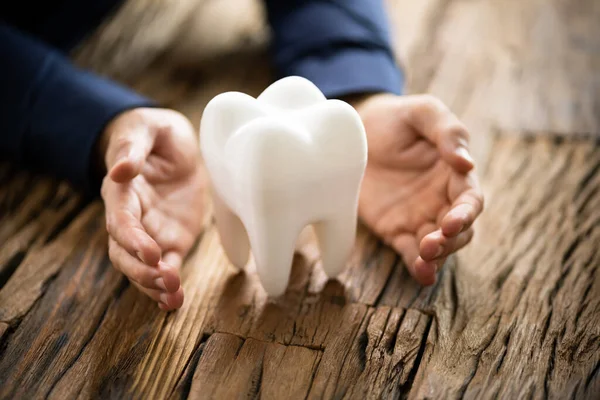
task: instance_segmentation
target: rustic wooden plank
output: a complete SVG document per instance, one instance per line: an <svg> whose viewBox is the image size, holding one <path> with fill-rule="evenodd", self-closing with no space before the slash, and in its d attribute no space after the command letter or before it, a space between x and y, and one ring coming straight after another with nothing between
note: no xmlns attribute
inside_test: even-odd
<svg viewBox="0 0 600 400"><path fill-rule="evenodd" d="M340 280L328 280L320 266L318 249L312 234L308 230L300 242L294 261L290 283L285 296L279 299L268 300L262 288L253 265L249 265L244 272L236 275L228 281L207 325L207 331L219 331L230 332L241 336L282 343L308 346L314 348L322 348L328 335L338 323L340 312L346 303L354 301L373 303L385 285L393 267L398 263L397 257L388 252L379 255L373 247L367 257L373 258L368 261L369 268L362 268L361 252L357 252L348 270ZM374 240L367 240L367 233L362 231L363 242L372 244ZM224 269L228 263L225 259L220 259Z"/></svg>
<svg viewBox="0 0 600 400"><path fill-rule="evenodd" d="M53 241L46 246L33 249L29 251L9 281L0 289L0 322L10 322L22 317L42 295L45 289L44 285L58 273L67 258L74 252L78 251L81 247L81 243L85 243L86 237L85 232L94 231L104 226L100 217L101 207L97 203L89 206L83 212L66 230L61 236L60 240Z"/></svg>
<svg viewBox="0 0 600 400"><path fill-rule="evenodd" d="M254 398L258 396L267 399L290 398L303 398L307 395L315 368L319 363L321 355L320 351L297 346L288 346L251 339L242 340L236 336L222 333L217 333L210 336L195 373L190 393L190 398L237 398L241 397Z"/></svg>
<svg viewBox="0 0 600 400"><path fill-rule="evenodd" d="M272 345L270 344L267 349L263 363L263 372L259 394L261 398L270 399L293 398L306 398L316 370L321 360L322 352L320 351L299 346L283 346L278 344Z"/></svg>
<svg viewBox="0 0 600 400"><path fill-rule="evenodd" d="M28 251L34 250L44 246L58 235L77 215L81 210L83 205L80 199L76 196L64 185L50 197L42 195L36 189L43 187L42 191L46 192L52 185L36 185L31 194L18 209L10 213L2 227L5 238L4 244L0 250L0 289L7 282L26 255Z"/></svg>
<svg viewBox="0 0 600 400"><path fill-rule="evenodd" d="M343 324L335 335L326 344L324 353L309 394L309 398L366 398L397 397L405 394L409 389L417 369L431 324L431 318L414 310L391 309L387 307L364 309L360 312L360 307L349 306L346 311L349 318L343 318Z"/></svg>
<svg viewBox="0 0 600 400"><path fill-rule="evenodd" d="M437 398L591 397L600 391L599 329L600 307L598 211L600 205L599 150L593 141L564 140L555 134L597 133L598 55L590 38L598 37L597 4L582 0L572 2L431 0L419 2L389 0L401 60L407 67L411 91L430 91L445 100L472 128L477 159L487 161L481 171L488 201L472 245L445 266L435 287L423 289L412 282L396 256L361 227L355 254L341 279L328 281L320 269L318 251L309 230L302 239L295 259L289 291L280 299L266 299L252 265L242 273L227 264L212 225L183 268L186 299L183 309L167 315L123 280L100 256L106 251L100 205L92 205L75 219L79 204L66 189L26 173L15 174L8 168L0 170L0 205L0 268L4 268L7 283L0 291L0 377L3 393L56 398L125 397L158 398L255 396L279 398L284 394L313 397L377 398L382 397ZM191 1L127 8L131 24L116 23L107 28L118 37L127 37L145 9L152 27L169 19L174 25L133 42L119 41L89 51L90 60L111 60L104 69L187 113L196 125L205 102L218 92L235 89L257 94L270 78L262 53L232 57L224 50L199 69L194 64L202 60L192 53L189 64L168 58L194 48L194 39L171 53L165 48L192 26L204 29L191 15L199 7L214 7L219 12L230 10L224 1L209 6ZM263 31L253 22L239 19L242 28L260 48ZM111 46L140 46L134 51L117 51L118 57L103 57ZM530 131L547 138L516 141L503 135L523 136ZM235 49L242 41L233 35L221 39ZM148 10L162 10L155 21ZM492 140L499 126L503 136Z"/></svg>
<svg viewBox="0 0 600 400"><path fill-rule="evenodd" d="M600 95L600 81L596 73L600 68L600 55L596 38L600 35L600 3L587 0L565 2L560 0L494 1L441 0L417 6L416 14L425 15L425 22L407 23L416 33L408 33L400 28L396 35L398 43L408 46L402 53L410 80L409 92L427 92L437 95L461 115L470 102L477 100L478 114L502 130L523 134L548 132L568 135L591 134L597 136L600 131L600 118L597 106ZM400 15L406 11L413 17L415 7L402 0L390 1L390 8ZM400 16L395 19L401 22L408 19ZM403 35L409 35L408 39L402 40Z"/></svg>
<svg viewBox="0 0 600 400"><path fill-rule="evenodd" d="M117 286L101 295L110 299L110 303L105 310L103 318L98 324L95 332L85 347L81 349L80 355L72 362L70 366L56 382L48 397L53 399L78 398L120 398L132 396L131 389L134 383L135 372L144 356L151 351L157 334L159 333L167 315L159 310L154 302L142 295L116 272L109 268L104 279L119 278ZM164 375L159 374L154 378L160 382L164 379Z"/></svg>
<svg viewBox="0 0 600 400"><path fill-rule="evenodd" d="M6 212L2 219L3 223L0 228L0 239L5 242L12 235L35 217L48 203L52 198L56 189L56 185L48 181L43 181L31 186L32 182L28 180L24 174L18 174L16 178L7 183L3 192L4 196L2 197L1 206Z"/></svg>
<svg viewBox="0 0 600 400"><path fill-rule="evenodd" d="M486 185L489 199L487 210L479 223L481 227L473 245L460 255L460 263L443 277L443 287L433 305L438 324L437 341L423 374L424 378L415 385L412 395L419 398L433 394L437 397L529 397L567 397L577 393L584 398L590 397L598 387L598 363L600 359L600 326L594 322L600 318L600 253L597 245L600 241L598 206L600 202L598 168L600 164L600 148L591 141L555 141L551 139L540 139L526 143L517 139L502 138L494 146Z"/></svg>
<svg viewBox="0 0 600 400"><path fill-rule="evenodd" d="M2 322L0 324L0 347L3 347L4 340L3 339L4 334L5 334L10 326L6 323Z"/></svg>
<svg viewBox="0 0 600 400"><path fill-rule="evenodd" d="M7 340L7 346L0 360L0 398L43 397L48 394L59 379L65 374L94 334L103 317L114 290L118 287L122 277L115 273L111 273L105 253L106 237L102 226L97 227L93 233L84 238L89 240L90 247L78 246L71 255L62 260L63 266L54 281L49 284L42 301L38 301Z"/></svg>
<svg viewBox="0 0 600 400"><path fill-rule="evenodd" d="M214 397L219 385L223 384L223 379L231 368L237 357L244 342L242 338L234 335L221 333L216 333L210 336L203 350L196 368L192 370L193 376L189 393L189 398L198 398L202 397L209 398Z"/></svg>

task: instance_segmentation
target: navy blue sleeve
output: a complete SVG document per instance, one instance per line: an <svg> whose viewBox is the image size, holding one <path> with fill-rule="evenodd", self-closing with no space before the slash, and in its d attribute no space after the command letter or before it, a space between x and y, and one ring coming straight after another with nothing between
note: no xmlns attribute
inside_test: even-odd
<svg viewBox="0 0 600 400"><path fill-rule="evenodd" d="M0 155L27 167L65 179L91 193L97 194L99 180L92 177L91 168L92 152L97 138L107 123L118 114L128 109L152 105L150 101L113 82L75 67L64 55L19 31L0 22L0 101L0 128L2 137L0 141Z"/></svg>
<svg viewBox="0 0 600 400"><path fill-rule="evenodd" d="M332 98L361 93L377 92L402 93L404 77L402 72L396 63L392 49L387 18L382 0L266 0L267 14L273 34L272 48L274 63L279 76L299 75L309 79L319 87L327 97Z"/></svg>

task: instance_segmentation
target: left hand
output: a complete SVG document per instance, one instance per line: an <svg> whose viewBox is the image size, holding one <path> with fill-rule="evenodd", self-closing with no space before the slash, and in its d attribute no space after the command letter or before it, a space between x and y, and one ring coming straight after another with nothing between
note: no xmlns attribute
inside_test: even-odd
<svg viewBox="0 0 600 400"><path fill-rule="evenodd" d="M375 94L356 101L351 101L361 116L367 132L369 157L359 199L359 215L365 224L401 255L411 275L421 284L428 285L435 283L436 273L443 265L447 257L469 243L473 235L472 224L483 209L483 197L474 169L474 163L468 151L469 134L466 128L442 102L429 95L399 96L388 94Z"/></svg>

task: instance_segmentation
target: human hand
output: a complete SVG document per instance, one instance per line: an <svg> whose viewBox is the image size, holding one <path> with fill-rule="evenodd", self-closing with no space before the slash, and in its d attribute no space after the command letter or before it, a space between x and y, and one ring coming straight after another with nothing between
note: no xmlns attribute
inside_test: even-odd
<svg viewBox="0 0 600 400"><path fill-rule="evenodd" d="M468 151L469 134L464 126L452 112L440 101L428 95L405 96L401 97L389 94L375 94L351 102L362 117L367 132L369 157L359 199L359 216L372 231L401 255L411 275L421 284L428 285L435 283L436 273L443 265L447 257L469 243L473 235L472 224L483 209L483 197L474 169L474 163Z"/></svg>
<svg viewBox="0 0 600 400"><path fill-rule="evenodd" d="M101 194L105 204L107 229L109 234L109 256L115 268L125 274L132 284L159 304L161 310L172 310L183 306L183 294L179 271L183 260L201 230L202 222L202 195L205 186L195 130L187 118L175 111L163 109L139 108L120 114L107 126L99 141L99 150L104 158L107 172L102 184Z"/></svg>

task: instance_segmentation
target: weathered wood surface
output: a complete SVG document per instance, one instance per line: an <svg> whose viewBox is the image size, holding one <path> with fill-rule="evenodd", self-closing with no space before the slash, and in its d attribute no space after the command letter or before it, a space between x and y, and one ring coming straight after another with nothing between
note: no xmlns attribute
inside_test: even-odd
<svg viewBox="0 0 600 400"><path fill-rule="evenodd" d="M600 4L594 0L476 0L389 1L400 59L408 71L411 92L432 92L448 103L470 126L487 202L472 244L449 262L435 287L423 289L410 280L397 256L361 228L349 268L338 281L327 281L319 267L318 252L309 230L302 236L288 293L278 301L266 300L251 267L241 274L227 265L209 217L204 234L183 268L186 302L181 310L167 315L136 291L111 266L107 257L102 204L84 202L66 186L4 165L0 167L0 398L302 398L600 398L600 233ZM79 62L92 65L187 113L197 124L203 103L219 91L234 89L257 92L269 82L261 46L267 34L255 18L231 18L219 28L238 33L219 37L215 17L229 10L232 2L153 2L138 0L132 3L81 50ZM146 30L133 35L130 22L146 9ZM257 44L258 53L249 52L233 63L232 48ZM255 2L238 3L238 11L259 15ZM107 62L109 52L120 55Z"/></svg>

